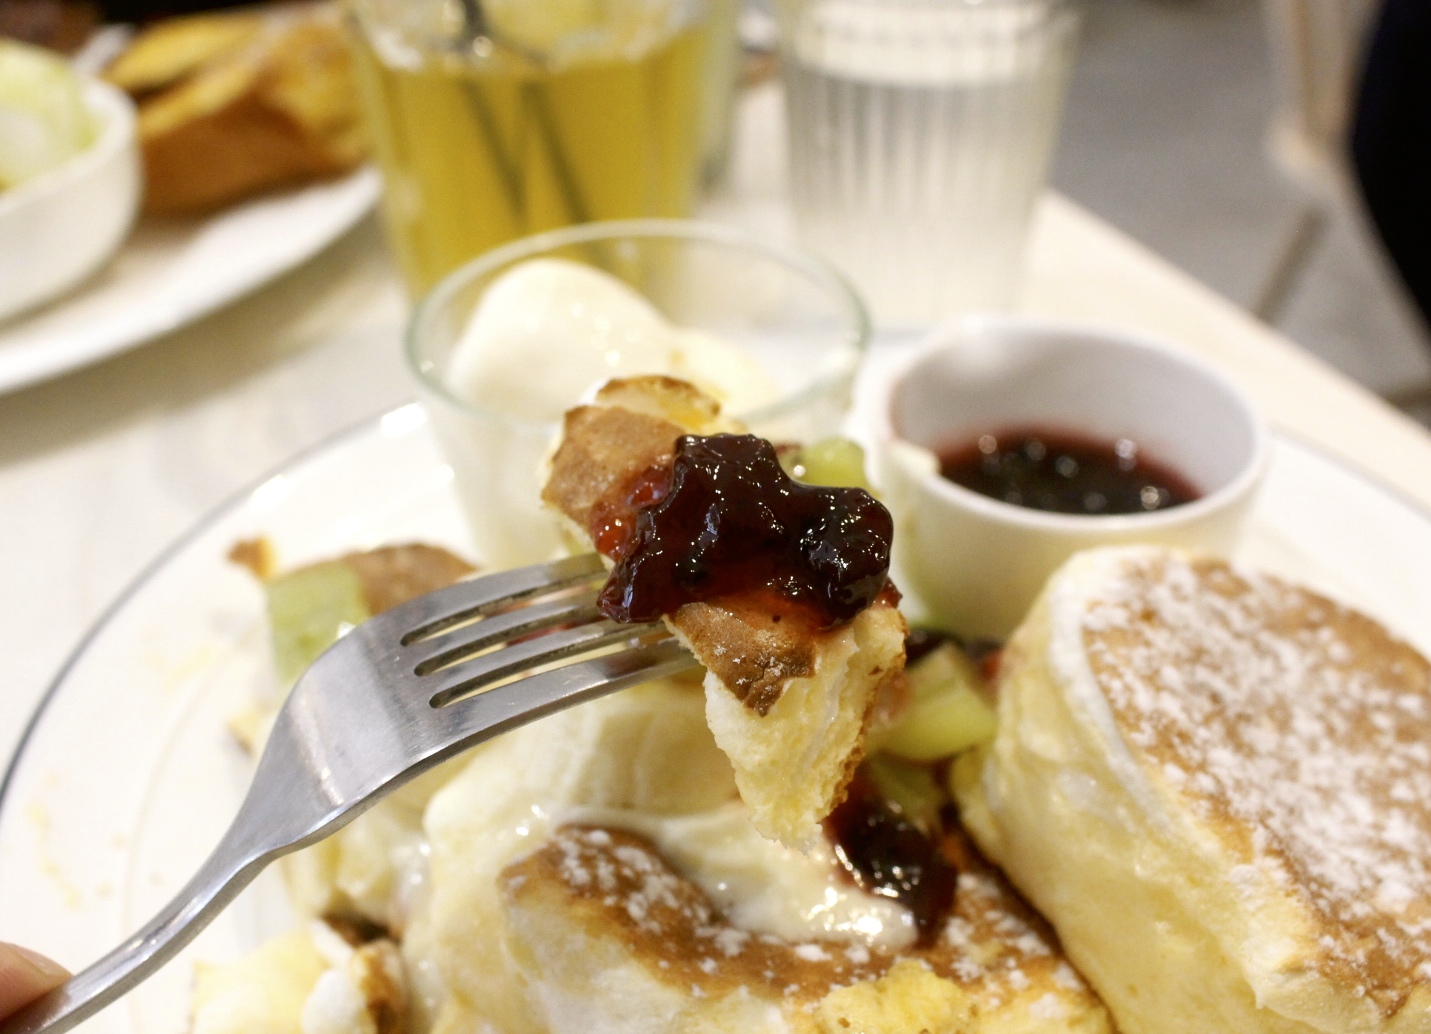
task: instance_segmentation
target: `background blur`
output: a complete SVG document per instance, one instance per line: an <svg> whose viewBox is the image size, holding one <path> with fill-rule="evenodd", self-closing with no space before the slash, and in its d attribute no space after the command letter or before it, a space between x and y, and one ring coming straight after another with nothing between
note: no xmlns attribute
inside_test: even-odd
<svg viewBox="0 0 1431 1034"><path fill-rule="evenodd" d="M1340 189L1334 169L1318 167L1338 162L1342 107L1359 72L1364 22L1375 0L1085 0L1086 20L1052 175L1053 185L1228 298L1265 318L1315 354L1431 425L1431 338L1377 241L1353 188ZM1312 140L1296 140L1298 121L1307 123ZM770 0L752 0L768 10Z"/></svg>
<svg viewBox="0 0 1431 1034"><path fill-rule="evenodd" d="M1342 175L1346 107L1359 75L1365 22L1380 0L1083 0L1087 18L1051 180L1059 189L1216 290L1273 324L1312 352L1431 425L1431 338L1370 229L1356 191ZM127 18L223 5L227 0L92 0L89 17ZM0 25L37 9L45 0L0 0ZM745 0L768 13L772 0Z"/></svg>
<svg viewBox="0 0 1431 1034"><path fill-rule="evenodd" d="M1053 175L1054 185L1218 291L1251 310L1278 294L1266 316L1293 339L1377 392L1400 402L1431 424L1431 342L1365 222L1358 202L1310 188L1274 158L1269 141L1285 83L1276 74L1264 0L1091 0Z"/></svg>

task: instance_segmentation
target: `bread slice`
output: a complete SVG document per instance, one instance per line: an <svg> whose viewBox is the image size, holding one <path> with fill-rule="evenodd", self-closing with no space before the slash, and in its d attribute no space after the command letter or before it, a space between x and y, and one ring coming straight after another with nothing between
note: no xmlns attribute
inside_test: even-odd
<svg viewBox="0 0 1431 1034"><path fill-rule="evenodd" d="M336 17L322 11L300 17L263 19L256 16L200 16L163 22L142 34L108 71L110 79L140 95L138 129L145 170L145 210L152 214L198 214L268 190L352 171L366 158L367 146L358 111L349 53Z"/></svg>
<svg viewBox="0 0 1431 1034"><path fill-rule="evenodd" d="M104 78L137 98L176 84L217 59L237 52L257 40L264 28L264 16L250 10L208 13L163 20L144 30L105 70Z"/></svg>
<svg viewBox="0 0 1431 1034"><path fill-rule="evenodd" d="M985 758L960 774L965 818L980 843L1056 928L1070 957L1104 998L1124 1034L1431 1031L1431 663L1373 620L1307 590L1215 561L1147 546L1081 553L1055 574L1004 654L999 682L999 731Z"/></svg>
<svg viewBox="0 0 1431 1034"><path fill-rule="evenodd" d="M706 668L707 719L718 744L734 765L737 785L756 826L766 836L797 847L814 841L821 821L843 797L844 788L863 753L863 736L881 686L897 679L903 669L906 623L890 597L882 597L845 625L822 629L773 614L754 595L685 604L664 619ZM687 383L666 377L640 377L608 383L589 406L576 407L565 416L561 440L552 458L542 498L565 518L570 534L586 548L603 547L603 530L634 519L627 502L632 486L652 472L670 468L678 438L688 433L709 434L732 429L715 402Z"/></svg>

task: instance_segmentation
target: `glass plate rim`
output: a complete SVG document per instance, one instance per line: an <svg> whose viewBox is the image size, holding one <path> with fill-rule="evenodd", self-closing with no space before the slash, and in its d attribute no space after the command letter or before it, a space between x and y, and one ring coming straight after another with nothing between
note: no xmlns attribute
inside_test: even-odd
<svg viewBox="0 0 1431 1034"><path fill-rule="evenodd" d="M190 544L247 503L255 491L275 478L344 445L349 440L362 438L373 432L395 413L421 409L421 403L411 401L395 407L391 406L362 418L303 447L229 495L163 548L139 570L92 622L75 643L46 687L26 721L0 777L0 813L4 812L8 795L20 766L49 707L91 646L125 607L146 588L155 577ZM420 425L427 423L425 411Z"/></svg>

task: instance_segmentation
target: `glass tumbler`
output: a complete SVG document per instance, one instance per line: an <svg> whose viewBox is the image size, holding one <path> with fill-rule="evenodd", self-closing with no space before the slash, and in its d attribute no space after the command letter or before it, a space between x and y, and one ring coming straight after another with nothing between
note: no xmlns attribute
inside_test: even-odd
<svg viewBox="0 0 1431 1034"><path fill-rule="evenodd" d="M1072 61L1078 18L1069 0L777 0L788 111L792 195L801 242L840 266L862 289L879 323L894 327L923 327L950 313L1010 307L1016 295L1027 228L1037 197L1045 184Z"/></svg>
<svg viewBox="0 0 1431 1034"><path fill-rule="evenodd" d="M388 238L411 293L418 298L458 265L504 242L545 230L601 219L689 216L693 207L716 112L706 110L727 100L709 67L722 50L715 34L732 31L721 14L728 0L603 0L599 3L538 0L345 0L359 94L384 180L383 215Z"/></svg>
<svg viewBox="0 0 1431 1034"><path fill-rule="evenodd" d="M634 220L576 226L516 241L478 258L451 274L416 309L407 332L406 355L442 448L454 472L455 487L470 526L480 562L486 567L508 567L549 560L561 545L558 524L539 502L543 462L560 428L554 421L525 419L516 400L509 411L476 404L456 391L449 375L455 350L490 284L518 264L535 258L561 258L589 264L616 276L644 296L673 325L703 332L741 350L773 383L774 397L755 410L734 413L751 431L777 442L811 442L838 432L850 402L854 374L869 338L869 321L862 302L841 275L819 259L799 251L772 245L736 229L679 220ZM542 379L548 372L535 363L529 376Z"/></svg>

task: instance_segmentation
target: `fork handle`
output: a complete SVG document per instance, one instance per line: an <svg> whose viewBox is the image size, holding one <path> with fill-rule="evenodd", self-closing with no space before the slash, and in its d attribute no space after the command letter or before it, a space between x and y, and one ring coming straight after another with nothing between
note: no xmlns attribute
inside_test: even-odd
<svg viewBox="0 0 1431 1034"><path fill-rule="evenodd" d="M139 984L186 946L262 869L270 857L233 851L236 830L232 827L195 876L150 923L114 950L55 989L7 1019L0 1020L0 1034L59 1034L77 1025Z"/></svg>

